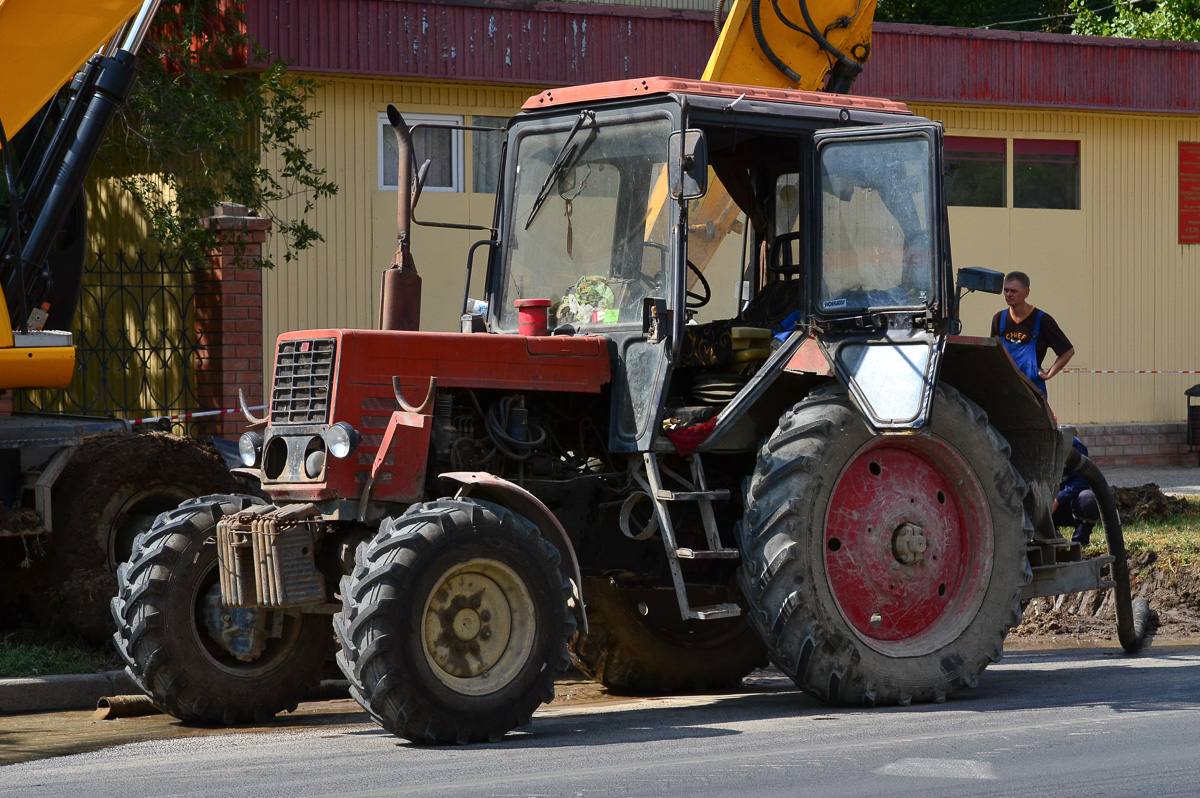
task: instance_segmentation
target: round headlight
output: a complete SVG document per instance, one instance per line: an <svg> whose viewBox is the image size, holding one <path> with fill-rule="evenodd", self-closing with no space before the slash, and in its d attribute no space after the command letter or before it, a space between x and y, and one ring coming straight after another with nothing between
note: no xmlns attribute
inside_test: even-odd
<svg viewBox="0 0 1200 798"><path fill-rule="evenodd" d="M305 459L305 472L308 478L313 479L318 479L324 470L325 462L325 452L319 449L309 452Z"/></svg>
<svg viewBox="0 0 1200 798"><path fill-rule="evenodd" d="M239 440L239 455L242 462L246 467L253 467L257 465L262 451L263 439L258 433L251 431L243 434Z"/></svg>
<svg viewBox="0 0 1200 798"><path fill-rule="evenodd" d="M338 422L330 427L325 434L325 440L330 455L336 458L343 459L350 456L357 448L360 437L358 432L347 422Z"/></svg>

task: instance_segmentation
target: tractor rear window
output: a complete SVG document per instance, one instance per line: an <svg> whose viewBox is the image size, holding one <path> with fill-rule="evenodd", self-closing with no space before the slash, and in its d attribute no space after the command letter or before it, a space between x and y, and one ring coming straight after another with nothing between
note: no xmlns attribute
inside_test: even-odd
<svg viewBox="0 0 1200 798"><path fill-rule="evenodd" d="M820 150L822 200L821 211L822 274L819 312L830 315L876 309L923 306L933 297L933 251L931 246L932 192L930 140L923 135L869 139L832 140Z"/></svg>

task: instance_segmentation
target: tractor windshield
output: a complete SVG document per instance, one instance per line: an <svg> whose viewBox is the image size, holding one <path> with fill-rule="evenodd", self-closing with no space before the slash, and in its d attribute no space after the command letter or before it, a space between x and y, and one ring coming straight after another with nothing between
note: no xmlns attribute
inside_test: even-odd
<svg viewBox="0 0 1200 798"><path fill-rule="evenodd" d="M518 328L516 299L550 299L549 329L567 325L578 328L641 323L642 299L648 296L665 297L664 279L668 272L668 226L654 223L664 215L654 212L668 198L654 191L665 168L671 123L666 117L616 124L599 123L586 111L551 133L537 130L515 134L516 179L514 205L509 221L504 283L500 291L497 331L512 332Z"/></svg>
<svg viewBox="0 0 1200 798"><path fill-rule="evenodd" d="M872 309L923 307L933 300L933 250L931 246L931 219L933 211L933 185L931 175L931 142L924 134L900 137L831 141L820 149L821 209L821 274L819 311L824 314L852 313Z"/></svg>

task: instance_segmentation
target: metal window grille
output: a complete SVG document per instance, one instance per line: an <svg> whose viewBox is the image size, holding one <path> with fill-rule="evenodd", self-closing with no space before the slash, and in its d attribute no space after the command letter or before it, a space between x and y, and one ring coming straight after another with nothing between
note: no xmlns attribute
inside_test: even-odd
<svg viewBox="0 0 1200 798"><path fill-rule="evenodd" d="M184 414L199 410L195 384L195 365L198 352L194 320L194 285L191 267L179 258L163 254L97 252L85 274L72 332L77 350L76 377L67 389L18 391L14 399L14 410L114 415L131 419ZM176 422L174 432L191 433L190 422Z"/></svg>

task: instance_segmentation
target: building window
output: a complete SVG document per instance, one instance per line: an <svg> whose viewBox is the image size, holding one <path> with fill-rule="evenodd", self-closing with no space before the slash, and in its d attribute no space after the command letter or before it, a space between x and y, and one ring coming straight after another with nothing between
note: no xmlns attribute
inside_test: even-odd
<svg viewBox="0 0 1200 798"><path fill-rule="evenodd" d="M413 132L416 170L428 159L430 163L423 190L430 191L463 192L463 131L445 128L421 127ZM398 149L395 133L385 114L381 112L378 116L379 144L379 190L396 190L398 171ZM410 126L421 124L438 125L462 125L462 116L419 114L407 114L403 117Z"/></svg>
<svg viewBox="0 0 1200 798"><path fill-rule="evenodd" d="M493 132L472 131L471 143L472 155L472 193L496 193L502 145L505 139L505 132L502 128L508 123L508 117L474 115L471 119L472 126L501 128Z"/></svg>
<svg viewBox="0 0 1200 798"><path fill-rule="evenodd" d="M1080 206L1079 167L1079 142L1059 140L1030 140L1016 139L1013 143L1013 193L1014 207L1023 208L1058 209L1078 210Z"/></svg>
<svg viewBox="0 0 1200 798"><path fill-rule="evenodd" d="M948 205L983 207L1006 207L1006 138L946 136L944 140L944 153L946 201Z"/></svg>

